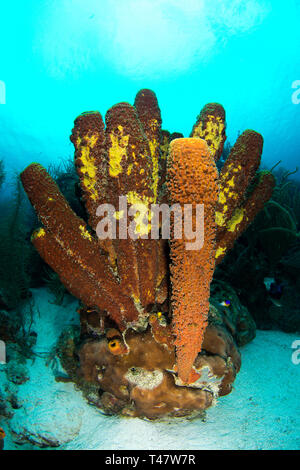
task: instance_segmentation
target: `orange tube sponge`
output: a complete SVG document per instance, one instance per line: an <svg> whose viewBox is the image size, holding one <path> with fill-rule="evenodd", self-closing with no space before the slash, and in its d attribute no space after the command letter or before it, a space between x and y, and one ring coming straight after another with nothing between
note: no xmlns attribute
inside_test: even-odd
<svg viewBox="0 0 300 470"><path fill-rule="evenodd" d="M148 204L153 197L151 189L151 162L149 148L139 120L135 108L127 103L120 103L109 109L106 115L106 139L107 181L107 202L118 208L119 202L119 196L126 196L128 205L142 203ZM140 284L143 279L142 270L144 266L138 258L138 240L116 238L113 242L114 248L117 255L118 272L121 280L122 289L133 296L137 304L144 304L147 300L141 295L145 291ZM116 215L118 227L122 224L126 214L117 211ZM155 288L151 286L152 299L154 297ZM142 232L147 231L149 227L141 227ZM125 223L128 229L129 220Z"/></svg>
<svg viewBox="0 0 300 470"><path fill-rule="evenodd" d="M21 173L21 178L24 188L44 227L35 232L32 236L32 242L45 260L59 275L67 289L87 305L96 307L100 310L106 309L109 314L121 329L125 328L128 321L137 320L139 313L130 297L125 296L120 290L118 282L110 269L105 255L100 254L98 241L88 230L84 221L76 216L60 192L58 187L42 166L38 164L31 164Z"/></svg>
<svg viewBox="0 0 300 470"><path fill-rule="evenodd" d="M220 189L218 204L216 210L216 221L218 228L218 237L226 227L227 222L231 219L235 210L241 205L244 200L246 192L253 179L260 164L261 155L263 146L263 139L260 134L252 130L246 130L239 136L228 157L220 173L219 181Z"/></svg>
<svg viewBox="0 0 300 470"><path fill-rule="evenodd" d="M88 212L90 231L85 223L72 212L57 186L41 166L33 164L22 173L23 185L45 228L33 235L33 242L45 260L60 276L67 288L78 297L88 306L106 310L122 329L135 322L144 322L149 310L154 303L157 295L163 300L161 285L166 271L164 254L160 247L160 241L150 239L151 223L150 211L148 220L134 216L136 238L98 240L94 233L100 220L97 211L98 206L104 203L111 204L115 207L114 217L117 227L117 232L124 220L127 229L133 227L133 216L127 217L127 212L119 210L119 196L127 197L128 208L133 205L141 205L149 210L151 204L157 201L158 175L157 169L159 152L161 118L155 95L149 90L141 90L136 99L136 108L127 103L120 103L112 107L106 114L106 128L99 112L82 113L75 121L71 137L75 150L75 161L85 204ZM72 271L77 280L76 285L71 279ZM90 287L85 276L92 278ZM53 254L59 253L58 258Z"/></svg>
<svg viewBox="0 0 300 470"><path fill-rule="evenodd" d="M166 165L169 142L168 137L165 143L167 146L164 153L162 149L163 135L161 128L162 119L160 110L156 96L154 92L148 89L142 89L137 93L134 104L141 122L149 144L150 153L152 161L152 186L154 199L154 203L163 203L162 186L165 182ZM155 248L155 257L157 257L157 266L156 299L160 304L167 296L166 283L167 271L166 240L151 241ZM149 242L147 242L149 248L151 248Z"/></svg>
<svg viewBox="0 0 300 470"><path fill-rule="evenodd" d="M105 135L106 141L106 156L108 167L107 202L114 204L118 203L118 199L119 195L128 195L130 192L139 190L140 197L146 197L153 198L153 190L151 189L152 177L151 156L150 158L149 146L140 121L134 107L127 103L119 103L108 110L105 117L106 125Z"/></svg>
<svg viewBox="0 0 300 470"><path fill-rule="evenodd" d="M257 175L251 189L250 193L242 205L236 208L230 220L227 222L225 230L218 234L216 254L216 264L219 264L223 259L227 253L233 246L238 237L246 230L259 212L263 209L264 205L271 197L275 184L275 179L271 172L263 171Z"/></svg>
<svg viewBox="0 0 300 470"><path fill-rule="evenodd" d="M113 204L116 209L115 216L118 229L125 219L125 214L117 209L119 205L119 196L127 197L128 206L139 204L149 207L151 203L156 203L158 183L158 163L159 151L158 146L160 131L161 118L155 94L149 90L143 90L136 96L136 108L127 103L120 103L109 109L106 115L106 129L99 113L84 113L76 119L71 139L75 147L75 159L86 204L90 216L89 223L95 231L98 220L96 216L97 207L101 203ZM150 234L151 226L150 220L148 224L142 223L136 225L137 240L118 238L114 240L101 241L101 245L109 254L112 267L117 270L122 290L132 297L139 309L155 302L157 284L158 256L158 241L145 238ZM126 225L127 230L132 221L127 218Z"/></svg>
<svg viewBox="0 0 300 470"><path fill-rule="evenodd" d="M127 103L121 103L114 106L106 113L106 148L109 170L107 193L109 202L117 205L119 196L126 196L128 205L140 205L149 210L151 205L156 199L155 189L153 183L154 165L149 142L145 134L135 108ZM150 239L151 223L142 216L139 223L137 220L135 233L138 239L134 240L129 238L125 240L117 239L113 241L118 260L118 266L122 287L133 294L137 303L146 306L154 303L155 299L157 270L158 245L157 240ZM118 218L119 224L125 214L119 213Z"/></svg>
<svg viewBox="0 0 300 470"><path fill-rule="evenodd" d="M100 112L85 112L76 118L70 139L75 148L75 153L74 157L81 188L86 209L89 216L88 223L96 231L98 220L96 213L99 205L107 202L106 190L107 182L107 163L105 159L105 146L104 123ZM113 246L112 241L108 239L99 241L101 248L108 253L111 266L115 270L116 261L116 257Z"/></svg>
<svg viewBox="0 0 300 470"><path fill-rule="evenodd" d="M226 134L225 111L222 105L215 103L208 103L202 109L192 130L191 137L198 137L204 139L207 143L213 157L217 162L222 154L224 145L226 138Z"/></svg>
<svg viewBox="0 0 300 470"><path fill-rule="evenodd" d="M137 93L134 104L148 141L152 162L152 188L154 195L154 202L157 202L160 178L160 151L161 129L161 124L162 122L161 115L156 96L154 92L148 89L142 89Z"/></svg>
<svg viewBox="0 0 300 470"><path fill-rule="evenodd" d="M105 146L104 125L102 117L99 112L88 112L81 115L75 120L74 125L70 139L75 148L75 163L79 177L86 209L89 215L89 225L95 230L98 221L96 215L97 208L101 203L105 203L105 185L107 181L105 162L104 158Z"/></svg>
<svg viewBox="0 0 300 470"><path fill-rule="evenodd" d="M182 208L184 204L192 204L194 212L197 204L204 204L204 222L205 230L203 247L199 250L186 250L186 240L184 233L182 239L171 239L170 245L172 294L173 318L173 330L175 337L175 341L179 379L184 383L195 380L192 368L195 358L200 351L204 333L206 327L209 308L210 284L213 274L215 262L215 208L218 198L217 169L206 142L198 138L185 138L171 141L167 177L167 185L170 204L179 203ZM192 215L193 230L196 224L195 214Z"/></svg>

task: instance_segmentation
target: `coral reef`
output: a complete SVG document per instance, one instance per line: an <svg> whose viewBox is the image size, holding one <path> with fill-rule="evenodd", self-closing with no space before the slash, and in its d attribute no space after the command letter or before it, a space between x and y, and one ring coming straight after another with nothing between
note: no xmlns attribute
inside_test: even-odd
<svg viewBox="0 0 300 470"><path fill-rule="evenodd" d="M32 211L22 187L20 180L18 178L12 183L14 191L9 201L5 201L1 207L2 216L0 226L0 255L1 259L0 270L0 337L3 341L17 344L20 350L20 354L27 358L32 355L32 348L35 342L35 335L32 329L32 310L33 304L30 290L32 278L32 270L35 262L39 257L29 241L29 233L32 229L31 225L28 221L28 210Z"/></svg>
<svg viewBox="0 0 300 470"><path fill-rule="evenodd" d="M17 385L21 385L22 384L29 379L28 375L28 371L25 365L19 364L14 363L16 362L10 361L8 365L7 366L6 371L7 379L11 382Z"/></svg>
<svg viewBox="0 0 300 470"><path fill-rule="evenodd" d="M222 263L218 265L215 274L215 279L231 284L238 293L241 301L250 311L259 329L278 329L288 332L300 332L300 312L298 295L299 289L300 268L299 255L299 226L300 221L299 202L300 187L299 182L292 177L293 173L280 167L273 171L276 183L272 196L250 226L244 232ZM276 299L265 285L269 278L277 291Z"/></svg>
<svg viewBox="0 0 300 470"><path fill-rule="evenodd" d="M234 288L224 281L214 279L211 285L211 304L215 306L216 310L219 314L218 324L225 326L229 331L238 347L243 346L253 340L256 334L256 325L248 310L241 302Z"/></svg>
<svg viewBox="0 0 300 470"><path fill-rule="evenodd" d="M266 205L262 214L258 217L256 225L259 232L259 237L262 248L266 253L271 263L274 265L287 253L300 238L300 185L298 181L290 179L290 176L298 170L291 172L284 171L280 167L275 174L276 184L271 198Z"/></svg>
<svg viewBox="0 0 300 470"><path fill-rule="evenodd" d="M0 450L3 450L4 448L4 443L5 433L3 429L1 427L0 429Z"/></svg>
<svg viewBox="0 0 300 470"><path fill-rule="evenodd" d="M45 269L45 273L44 280L46 285L49 290L53 295L54 299L54 303L58 305L62 305L65 295L67 291L65 287L61 282L57 273L50 269L51 268Z"/></svg>
<svg viewBox="0 0 300 470"><path fill-rule="evenodd" d="M47 171L57 184L61 192L65 198L68 202L72 209L77 215L87 221L87 216L85 207L81 199L82 193L81 188L79 182L79 177L74 164L74 159L70 157L69 159L63 160L57 164L52 163L48 166Z"/></svg>
<svg viewBox="0 0 300 470"><path fill-rule="evenodd" d="M26 239L27 233L26 220L24 216L25 209L24 206L24 198L22 193L23 189L19 180L17 178L13 197L3 209L0 227L1 238L0 247L0 255L1 259L0 272L0 307L10 310L14 309L30 295L28 291L30 281L29 268L32 252L32 248Z"/></svg>
<svg viewBox="0 0 300 470"><path fill-rule="evenodd" d="M262 146L262 137L253 131L245 131L232 149L218 179L216 160L221 156L225 139L225 113L222 107L214 103L205 107L193 129L191 139L161 131L161 117L155 93L142 89L137 95L134 106L120 102L108 111L104 122L99 112L84 113L76 119L71 138L75 148L75 162L80 181L82 197L87 211L87 222L76 215L61 193L57 185L42 166L35 163L26 168L21 175L22 183L43 226L33 233L32 242L42 257L58 275L65 287L84 304L80 310L83 337L86 341L80 349L80 373L84 380L98 386L104 392L101 398L102 405L107 411L151 418L192 415L210 406L218 395L229 393L240 366L240 356L232 335L217 307L209 304L210 284L213 275L215 262L219 263L245 228L249 225L270 195L273 180L270 174L257 175ZM149 238L152 225L151 204L161 203L185 205L204 204L204 245L197 250L185 250L185 243L194 241L183 237L176 239L172 230L169 261L167 240ZM119 196L126 196L128 205L139 208L131 220L120 206ZM198 230L195 214L192 210L184 223ZM107 222L106 215L112 209L116 227ZM107 229L109 237L99 237L99 225ZM97 212L100 204L106 204L105 214ZM124 229L133 236L123 238Z"/></svg>

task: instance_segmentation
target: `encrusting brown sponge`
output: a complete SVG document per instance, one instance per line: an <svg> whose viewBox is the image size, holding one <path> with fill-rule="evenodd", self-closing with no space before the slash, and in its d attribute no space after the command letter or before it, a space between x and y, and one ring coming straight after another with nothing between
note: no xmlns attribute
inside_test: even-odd
<svg viewBox="0 0 300 470"><path fill-rule="evenodd" d="M79 352L80 360L80 368L79 375L86 381L99 386L104 392L101 396L101 405L108 414L119 413L125 416L138 416L153 419L172 417L196 416L213 404L218 396L230 393L236 374L240 368L240 355L231 336L223 326L214 323L216 312L215 307L211 306L209 314L209 323L204 335L203 346L205 352L198 354L194 364L197 371L199 383L189 387L182 385L174 369L175 361L175 352L168 338L170 326L161 324L160 329L164 339L157 342L158 322L162 322L162 317L151 319L150 325L146 331L138 333L131 329L124 333L122 337L116 337L114 332L108 330L105 337L98 340L89 340L83 344ZM115 336L113 341L119 343L113 347L118 348L119 354L114 353L111 348L111 336Z"/></svg>

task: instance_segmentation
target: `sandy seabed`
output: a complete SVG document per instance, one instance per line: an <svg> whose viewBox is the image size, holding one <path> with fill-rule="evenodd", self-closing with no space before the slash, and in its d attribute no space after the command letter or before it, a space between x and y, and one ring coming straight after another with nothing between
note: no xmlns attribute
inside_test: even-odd
<svg viewBox="0 0 300 470"><path fill-rule="evenodd" d="M292 343L300 336L276 331L257 331L256 337L252 342L241 349L242 357L242 368L236 379L234 388L231 394L220 398L216 406L207 410L205 422L198 420L174 420L170 422L152 422L135 418L125 418L106 416L98 409L86 402L80 391L76 390L72 383L57 383L54 378L53 370L45 365L45 359L38 357L33 361L27 361L30 379L22 385L13 386L17 393L19 408L14 410L13 418L0 421L6 433L5 450L38 449L48 441L57 443L56 449L73 450L85 449L124 450L144 450L249 449L292 449L300 449L300 365L293 364L292 357L293 352ZM63 306L53 305L53 300L45 289L32 289L35 305L34 330L38 334L35 349L37 353L50 351L62 330L69 324L78 324L77 301L69 296L65 300ZM5 364L0 369L0 394L5 397L10 389L5 372Z"/></svg>

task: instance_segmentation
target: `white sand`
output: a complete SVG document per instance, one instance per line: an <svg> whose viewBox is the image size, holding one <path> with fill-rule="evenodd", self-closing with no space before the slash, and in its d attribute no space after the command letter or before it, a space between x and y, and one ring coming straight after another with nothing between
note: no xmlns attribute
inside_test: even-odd
<svg viewBox="0 0 300 470"><path fill-rule="evenodd" d="M32 442L43 442L43 439L60 442L59 449L100 449L113 450L130 449L166 450L223 449L300 449L300 365L294 365L291 359L293 350L291 346L297 335L271 331L258 331L256 338L242 349L242 368L236 380L234 389L230 395L219 399L217 406L208 410L206 423L199 420L189 421L173 421L169 423L157 423L139 419L111 417L105 416L96 408L87 404L80 392L75 390L73 383L59 383L55 382L52 370L46 367L44 359L37 359L33 365L28 361L31 380L17 387L18 397L24 406L15 411L13 420L1 423L7 434L5 441L5 449L33 448L31 444L19 446L12 442L10 428ZM34 327L40 336L37 349L47 350L53 343L53 336L58 336L62 328L69 323L76 323L78 319L75 313L77 302L69 299L62 308L49 303L50 297L44 289L33 290L36 304L39 308L41 315ZM0 368L0 388L3 392L6 380L3 370L4 366Z"/></svg>

